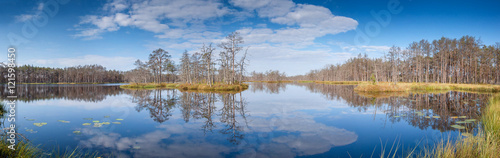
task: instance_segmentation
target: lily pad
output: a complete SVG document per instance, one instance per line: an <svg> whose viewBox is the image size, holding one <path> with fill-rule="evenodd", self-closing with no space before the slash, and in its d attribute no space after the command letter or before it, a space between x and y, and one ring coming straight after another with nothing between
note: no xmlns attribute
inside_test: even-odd
<svg viewBox="0 0 500 158"><path fill-rule="evenodd" d="M432 118L429 116L425 116L425 118Z"/></svg>
<svg viewBox="0 0 500 158"><path fill-rule="evenodd" d="M59 122L66 123L70 123L70 121L60 120L57 121Z"/></svg>
<svg viewBox="0 0 500 158"><path fill-rule="evenodd" d="M115 119L118 121L122 121L124 119Z"/></svg>
<svg viewBox="0 0 500 158"><path fill-rule="evenodd" d="M109 125L111 123L109 122L102 122L101 124L105 125Z"/></svg>
<svg viewBox="0 0 500 158"><path fill-rule="evenodd" d="M35 121L35 119L25 119L28 121Z"/></svg>
<svg viewBox="0 0 500 158"><path fill-rule="evenodd" d="M104 118L109 118L111 116L104 116Z"/></svg>
<svg viewBox="0 0 500 158"><path fill-rule="evenodd" d="M85 120L93 120L93 118L82 118Z"/></svg>
<svg viewBox="0 0 500 158"><path fill-rule="evenodd" d="M34 123L32 124L39 127L43 127L41 126L48 124L46 123Z"/></svg>
<svg viewBox="0 0 500 158"><path fill-rule="evenodd" d="M460 125L452 125L451 127L458 129L465 129L465 127Z"/></svg>
<svg viewBox="0 0 500 158"><path fill-rule="evenodd" d="M86 126L91 125L91 123L83 123L82 125Z"/></svg>
<svg viewBox="0 0 500 158"><path fill-rule="evenodd" d="M92 127L102 127L102 124L100 123L94 123L94 126Z"/></svg>
<svg viewBox="0 0 500 158"><path fill-rule="evenodd" d="M475 119L467 119L464 121L469 122L473 122L477 120Z"/></svg>
<svg viewBox="0 0 500 158"><path fill-rule="evenodd" d="M121 122L111 122L114 124L121 124Z"/></svg>
<svg viewBox="0 0 500 158"><path fill-rule="evenodd" d="M92 121L95 123L99 123L99 121L97 120Z"/></svg>
<svg viewBox="0 0 500 158"><path fill-rule="evenodd" d="M393 116L396 118L401 117L399 116Z"/></svg>
<svg viewBox="0 0 500 158"><path fill-rule="evenodd" d="M81 131L73 131L74 134L81 134Z"/></svg>
<svg viewBox="0 0 500 158"><path fill-rule="evenodd" d="M452 116L449 118L456 119L459 117L457 116Z"/></svg>
<svg viewBox="0 0 500 158"><path fill-rule="evenodd" d="M440 116L432 116L432 118L440 118Z"/></svg>
<svg viewBox="0 0 500 158"><path fill-rule="evenodd" d="M457 118L467 118L467 116L460 116Z"/></svg>
<svg viewBox="0 0 500 158"><path fill-rule="evenodd" d="M462 121L458 121L454 123L460 124L464 124L469 122Z"/></svg>
<svg viewBox="0 0 500 158"><path fill-rule="evenodd" d="M140 149L142 147L135 145L131 148L136 149Z"/></svg>
<svg viewBox="0 0 500 158"><path fill-rule="evenodd" d="M474 135L470 133L461 133L462 136L471 137Z"/></svg>
<svg viewBox="0 0 500 158"><path fill-rule="evenodd" d="M30 133L37 133L37 131L35 131L32 129L30 129L26 128L26 131Z"/></svg>

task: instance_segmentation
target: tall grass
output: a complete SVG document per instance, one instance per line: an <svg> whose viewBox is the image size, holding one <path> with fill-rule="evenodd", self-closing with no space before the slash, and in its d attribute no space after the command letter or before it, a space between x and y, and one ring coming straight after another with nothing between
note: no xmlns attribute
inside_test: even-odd
<svg viewBox="0 0 500 158"><path fill-rule="evenodd" d="M94 158L103 157L97 152L85 152L78 148L71 150L64 150L62 151L58 148L51 151L46 152L37 146L26 140L17 139L14 148L16 150L12 150L7 147L11 144L7 140L7 135L2 135L0 142L0 157L5 158L42 158L40 157L47 158Z"/></svg>

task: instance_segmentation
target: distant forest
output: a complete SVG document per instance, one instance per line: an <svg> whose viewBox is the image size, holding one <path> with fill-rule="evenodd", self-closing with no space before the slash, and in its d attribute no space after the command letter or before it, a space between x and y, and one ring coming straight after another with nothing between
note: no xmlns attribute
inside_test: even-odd
<svg viewBox="0 0 500 158"><path fill-rule="evenodd" d="M106 68L100 65L90 65L78 66L62 68L55 68L41 67L28 65L25 65L17 67L16 72L16 83L109 83L124 82L123 73L119 71L115 70L106 70ZM8 80L7 76L8 72L6 67L0 67L0 72L2 77L0 79L0 83L7 83Z"/></svg>
<svg viewBox="0 0 500 158"><path fill-rule="evenodd" d="M410 43L406 48L402 48L394 46L381 58L368 58L366 54L363 55L359 54L358 57L352 58L341 64L324 66L325 68L317 70L312 70L308 73L304 75L292 76L288 80L309 80L332 81L369 81L372 75L379 81L394 82L428 82L451 83L469 83L500 84L500 42L495 45L483 45L479 39L469 36L464 36L459 39L454 39L443 37L440 39L431 41L425 40Z"/></svg>
<svg viewBox="0 0 500 158"><path fill-rule="evenodd" d="M429 41L425 40L410 43L406 48L402 48L394 46L381 58L368 58L366 54L349 59L344 64L328 65L322 69L312 70L304 75L288 76L283 72L272 70L264 72L254 72L246 73L247 51L241 46L243 39L236 31L227 36L225 41L219 43L216 47L212 44L204 45L197 52L190 54L186 51L182 54L180 64L176 65L168 52L162 49L157 49L150 54L148 61L136 60L134 70L125 71L109 70L100 65L88 65L63 68L51 68L26 65L17 68L17 83L58 83L62 82L73 83L137 82L177 82L213 84L218 82L232 84L244 81L272 81L295 80L342 81L368 81L374 78L378 81L393 82L428 82L451 83L471 83L500 84L500 43L493 45L483 45L479 39L469 36L464 36L459 39L454 39L443 37L438 40ZM7 83L7 72L5 67L0 67L1 83ZM220 48L217 59L216 49Z"/></svg>

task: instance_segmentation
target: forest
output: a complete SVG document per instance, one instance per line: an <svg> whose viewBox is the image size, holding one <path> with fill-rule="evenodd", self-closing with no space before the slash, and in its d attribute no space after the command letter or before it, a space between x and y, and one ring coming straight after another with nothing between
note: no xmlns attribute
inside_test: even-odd
<svg viewBox="0 0 500 158"><path fill-rule="evenodd" d="M100 65L93 65L75 66L63 68L57 68L41 67L29 65L24 65L16 68L16 82L19 83L111 83L124 82L124 78L122 72L115 70L108 70L104 67ZM8 79L7 74L8 72L6 67L0 67L0 71L2 78L0 78L0 83L7 83Z"/></svg>
<svg viewBox="0 0 500 158"><path fill-rule="evenodd" d="M448 83L487 84L500 84L500 42L495 45L483 45L480 39L469 36L464 36L459 39L455 39L443 37L434 41L423 40L411 43L405 48L394 46L381 58L370 58L365 54L363 55L359 54L358 57L352 58L342 64L328 65L321 69L317 70L312 70L308 73L304 75L292 76L288 80L306 80L329 81L369 81L372 75L379 81L392 82L425 82Z"/></svg>

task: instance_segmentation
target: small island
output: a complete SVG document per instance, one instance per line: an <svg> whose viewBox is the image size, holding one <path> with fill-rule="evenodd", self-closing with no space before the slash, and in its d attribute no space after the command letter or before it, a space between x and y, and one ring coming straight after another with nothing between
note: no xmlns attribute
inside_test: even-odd
<svg viewBox="0 0 500 158"><path fill-rule="evenodd" d="M187 50L183 52L182 56L180 60L180 64L176 65L168 52L160 48L152 52L149 56L149 60L145 62L138 60L135 63L136 68L125 73L124 78L132 83L120 87L126 89L145 89L168 88L173 88L181 90L220 91L242 91L248 88L248 84L243 83L245 70L247 61L246 57L248 49L243 50L242 44L243 39L238 32L234 32L226 36L225 40L217 45L221 50L218 58L214 60L214 53L216 49L212 44L204 45L196 52L189 54ZM239 60L235 57L241 57Z"/></svg>

